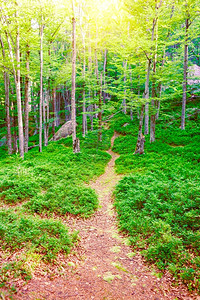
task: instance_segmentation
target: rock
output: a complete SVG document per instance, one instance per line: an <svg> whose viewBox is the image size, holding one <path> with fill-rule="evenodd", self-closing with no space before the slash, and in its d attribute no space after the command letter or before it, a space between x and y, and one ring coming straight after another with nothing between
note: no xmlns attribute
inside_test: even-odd
<svg viewBox="0 0 200 300"><path fill-rule="evenodd" d="M66 138L68 136L72 135L73 130L72 129L72 121L69 121L67 122L56 132L55 137L55 141L56 141L62 138ZM53 137L52 139L49 141L53 141ZM77 124L76 125L77 127Z"/></svg>

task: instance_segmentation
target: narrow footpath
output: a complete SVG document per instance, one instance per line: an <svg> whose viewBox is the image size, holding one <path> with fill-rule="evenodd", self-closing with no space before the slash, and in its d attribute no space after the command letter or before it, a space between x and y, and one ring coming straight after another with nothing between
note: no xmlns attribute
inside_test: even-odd
<svg viewBox="0 0 200 300"><path fill-rule="evenodd" d="M80 231L80 241L72 253L67 258L67 263L68 269L59 277L39 276L35 275L26 286L20 289L15 299L47 299L51 300L66 299L78 299L87 300L91 299L100 300L136 299L137 300L148 299L159 300L166 299L170 300L181 299L199 299L188 292L185 286L181 284L178 286L174 285L171 277L168 273L160 279L155 270L153 271L144 261L139 253L134 253L128 242L128 238L119 232L117 226L117 216L113 206L113 200L112 196L114 188L121 177L114 172L115 161L119 156L110 150L108 151L112 157L106 168L105 173L89 185L95 189L99 197L100 206L97 212L90 219L72 218L71 216L64 222L71 228ZM116 136L116 135L112 137L112 145Z"/></svg>

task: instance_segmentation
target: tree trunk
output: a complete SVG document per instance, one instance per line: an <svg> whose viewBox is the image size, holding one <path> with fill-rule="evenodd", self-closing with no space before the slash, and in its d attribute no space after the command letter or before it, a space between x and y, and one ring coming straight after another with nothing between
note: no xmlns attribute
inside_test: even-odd
<svg viewBox="0 0 200 300"><path fill-rule="evenodd" d="M72 1L73 10L72 25L72 86L71 105L71 114L72 128L73 134L72 132L73 146L73 152L76 153L80 152L80 143L76 136L76 110L75 97L76 79L76 23L74 9L74 1Z"/></svg>
<svg viewBox="0 0 200 300"><path fill-rule="evenodd" d="M23 159L24 157L24 138L23 129L22 112L21 97L20 78L20 41L19 30L19 26L17 23L17 27L16 44L16 60L17 64L16 79L16 86L17 102L18 120L18 124L19 142L19 147L20 155ZM18 18L17 12L16 14L16 18Z"/></svg>
<svg viewBox="0 0 200 300"><path fill-rule="evenodd" d="M46 128L46 141L45 146L49 145L48 144L49 132L49 118L50 112L49 108L50 94L48 90L48 94L46 98L46 123L47 121Z"/></svg>
<svg viewBox="0 0 200 300"><path fill-rule="evenodd" d="M144 152L144 146L145 138L143 134L142 133L143 121L144 115L145 105L142 105L141 110L139 123L138 138L136 145L135 151L134 154L143 154Z"/></svg>
<svg viewBox="0 0 200 300"><path fill-rule="evenodd" d="M146 78L145 89L145 99L149 99L149 79L151 63L151 58L148 58L147 76ZM145 107L145 128L144 135L149 134L149 102L146 102ZM157 22L157 17L153 19L152 33L151 38L152 43L154 40L155 26L156 28ZM162 3L162 0L160 0L160 3L158 7L157 4L157 0L155 0L156 4L155 9L156 7L156 14L157 16L157 11L160 7Z"/></svg>
<svg viewBox="0 0 200 300"><path fill-rule="evenodd" d="M185 38L184 55L184 72L183 89L182 106L181 124L181 129L184 130L185 128L185 113L186 109L187 91L187 81L188 63L188 35L189 23L189 19L187 18L185 22Z"/></svg>
<svg viewBox="0 0 200 300"><path fill-rule="evenodd" d="M106 95L106 77L107 61L107 52L108 54L107 48L104 53L104 59L103 74L103 101L105 105Z"/></svg>
<svg viewBox="0 0 200 300"><path fill-rule="evenodd" d="M83 137L85 137L87 129L87 122L86 107L85 90L85 74L86 68L85 51L85 39L83 34L83 40L84 50L84 54L83 71L83 81L84 79L83 88L83 109L82 126L82 133Z"/></svg>
<svg viewBox="0 0 200 300"><path fill-rule="evenodd" d="M40 27L40 94L39 111L39 152L42 152L42 119L43 115L42 117L43 98L43 19L40 21L42 21Z"/></svg>
<svg viewBox="0 0 200 300"><path fill-rule="evenodd" d="M25 85L25 123L25 131L24 148L25 152L28 152L28 148L29 132L29 116L30 98L30 82L29 78L30 66L29 67L30 54L29 45L27 45L26 58L26 68Z"/></svg>
<svg viewBox="0 0 200 300"><path fill-rule="evenodd" d="M98 124L98 141L102 142L100 141L102 141L102 72L101 74L100 82L99 95L99 106L98 121L99 119Z"/></svg>
<svg viewBox="0 0 200 300"><path fill-rule="evenodd" d="M151 63L151 59L148 60L147 72L145 85L145 89L144 93L143 98L148 99L149 99L149 81L150 73ZM145 135L148 134L149 128L149 105L148 101L145 105L145 129L144 133Z"/></svg>
<svg viewBox="0 0 200 300"><path fill-rule="evenodd" d="M7 136L7 142L8 150L8 154L12 154L12 142L11 129L10 112L10 107L9 90L9 76L7 72L6 73L5 62L5 50L3 41L0 35L0 41L2 48L2 52L4 63L4 78L5 96L5 102L6 118Z"/></svg>
<svg viewBox="0 0 200 300"><path fill-rule="evenodd" d="M56 115L55 111L56 105L56 89L57 88L53 87L52 92L52 104L53 118L52 129L53 137L53 141L55 141L55 129Z"/></svg>
<svg viewBox="0 0 200 300"><path fill-rule="evenodd" d="M126 97L126 87L125 89L126 83L126 78L127 80L126 76L127 62L126 60L124 63L123 61L124 75L124 98L122 104L122 108L123 106L122 110L125 115L127 112Z"/></svg>
<svg viewBox="0 0 200 300"><path fill-rule="evenodd" d="M44 146L47 146L47 139L48 141L47 134L47 129L46 114L46 102L45 95L43 95L42 103L43 115L43 125L44 131L43 129L44 135Z"/></svg>
<svg viewBox="0 0 200 300"><path fill-rule="evenodd" d="M17 117L15 111L15 106L13 102L11 106L13 108L11 108L13 111L13 127L14 131L13 136L13 149L14 153L18 153L18 143L17 128Z"/></svg>
<svg viewBox="0 0 200 300"><path fill-rule="evenodd" d="M9 77L8 73L4 72L4 78L5 92L5 96L6 114L6 120L7 134L7 138L8 154L12 154L12 141L11 130L10 113L10 109L9 92Z"/></svg>
<svg viewBox="0 0 200 300"><path fill-rule="evenodd" d="M156 92L155 77L156 73L157 55L157 49L158 31L158 22L156 22L156 32L155 36L156 43L154 57L153 66L152 91L151 111L150 126L150 143L155 142L155 137L156 119L156 109L155 105L156 99Z"/></svg>

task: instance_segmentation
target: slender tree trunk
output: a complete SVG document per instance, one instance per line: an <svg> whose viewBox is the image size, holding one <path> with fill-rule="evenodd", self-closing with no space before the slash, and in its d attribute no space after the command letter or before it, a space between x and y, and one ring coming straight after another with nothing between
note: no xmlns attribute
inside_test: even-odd
<svg viewBox="0 0 200 300"><path fill-rule="evenodd" d="M104 59L103 74L103 101L105 105L106 97L106 77L107 61L107 56L108 50L106 49L104 53Z"/></svg>
<svg viewBox="0 0 200 300"><path fill-rule="evenodd" d="M11 130L10 113L10 109L9 92L9 77L8 73L4 72L4 78L5 92L5 96L6 114L6 118L7 136L8 154L12 154L12 141Z"/></svg>
<svg viewBox="0 0 200 300"><path fill-rule="evenodd" d="M123 108L122 110L125 115L127 112L126 97L126 87L125 89L126 83L126 78L127 80L126 75L127 65L127 61L125 61L124 63L123 61L124 75L124 98L122 104Z"/></svg>
<svg viewBox="0 0 200 300"><path fill-rule="evenodd" d="M99 78L98 62L97 55L97 43L96 45L95 53L96 63L96 74L98 90L99 100L99 112L97 116L98 118L98 141L102 141L102 109L101 111L102 107L102 74L101 72L100 79ZM95 107L95 111L96 109L98 107Z"/></svg>
<svg viewBox="0 0 200 300"><path fill-rule="evenodd" d="M144 152L144 146L145 138L142 133L143 121L144 113L146 106L144 105L142 105L141 110L139 122L139 126L138 139L136 145L135 153L133 154L143 154ZM148 62L146 78L145 86L145 90L142 98L149 99L149 81L150 73L151 61L149 58Z"/></svg>
<svg viewBox="0 0 200 300"><path fill-rule="evenodd" d="M158 120L160 111L160 100L156 100L156 120ZM162 83L160 82L158 86L158 92L159 98L161 98L162 92ZM166 51L165 53L165 49L164 47L162 61L162 67L161 65L162 69L164 67L165 59Z"/></svg>
<svg viewBox="0 0 200 300"><path fill-rule="evenodd" d="M30 69L29 65L30 55L29 45L27 45L26 58L26 68L25 85L25 122L24 122L25 124L24 149L25 152L28 152L28 148L29 132L29 115L30 97L30 84L29 75Z"/></svg>
<svg viewBox="0 0 200 300"><path fill-rule="evenodd" d="M132 78L132 74L131 65L129 66L130 74L130 80L131 92L133 95L133 89ZM131 94L131 98L130 101L131 99L130 104L131 104L130 113L130 117L132 121L133 119L133 110L132 105L133 99Z"/></svg>
<svg viewBox="0 0 200 300"><path fill-rule="evenodd" d="M85 40L83 36L84 51L84 55L83 70L83 77L84 81L83 88L83 109L82 126L82 133L83 137L85 137L87 129L87 120L86 109L86 105L85 88L85 76L86 68L85 51Z"/></svg>
<svg viewBox="0 0 200 300"><path fill-rule="evenodd" d="M153 20L152 33L151 40L152 42L154 41L155 27L157 26L158 16L157 18L158 10L162 4L162 0L160 0L159 6L158 4L157 6L157 0L155 0L156 17ZM144 135L149 134L149 102L146 102L145 107L145 128ZM145 83L145 98L148 99L149 99L149 74L147 76L148 80L148 89L147 87ZM151 61L150 57L148 60L147 74L148 73L150 73ZM147 88L148 90L147 92ZM146 82L147 84L147 81Z"/></svg>
<svg viewBox="0 0 200 300"><path fill-rule="evenodd" d="M53 137L53 141L55 141L55 131L56 115L55 111L56 105L56 89L57 88L53 87L52 92L52 104L53 118L52 129Z"/></svg>
<svg viewBox="0 0 200 300"><path fill-rule="evenodd" d="M153 71L152 88L152 93L151 110L150 128L150 143L155 142L155 138L156 120L156 109L155 105L156 99L156 90L155 79L156 73L157 55L157 49L158 31L158 20L156 23L156 31L155 38L156 42L154 58L153 65Z"/></svg>
<svg viewBox="0 0 200 300"><path fill-rule="evenodd" d="M60 92L57 93L57 98L56 105L57 103L56 108L56 126L58 127L60 124L60 100L61 102L60 96Z"/></svg>
<svg viewBox="0 0 200 300"><path fill-rule="evenodd" d="M189 23L189 19L187 18L185 22L185 38L184 55L184 72L183 89L182 106L181 124L181 129L184 130L185 128L185 113L186 109L187 91L187 81L188 63L188 35Z"/></svg>
<svg viewBox="0 0 200 300"><path fill-rule="evenodd" d="M13 149L14 153L18 153L18 143L17 128L17 116L15 110L15 104L12 102L11 108L13 112L13 127L14 131L13 136Z"/></svg>
<svg viewBox="0 0 200 300"><path fill-rule="evenodd" d="M43 125L44 131L43 129L44 135L44 146L47 146L47 139L48 141L47 136L47 131L46 116L46 101L44 93L43 95L42 103L43 115Z"/></svg>
<svg viewBox="0 0 200 300"><path fill-rule="evenodd" d="M43 18L40 27L40 94L39 111L39 152L42 152L42 128L43 126L42 121L43 117L42 113L43 101L43 27Z"/></svg>
<svg viewBox="0 0 200 300"><path fill-rule="evenodd" d="M82 124L82 135L84 138L87 132L87 123L86 106L86 99L85 95L86 95L85 85L85 81L86 65L86 59L85 55L86 50L85 41L85 33L82 27L82 16L80 17L81 21L81 31L82 35L83 49L83 70L82 72L84 84L83 82L83 93L82 91L83 99L83 107Z"/></svg>
<svg viewBox="0 0 200 300"><path fill-rule="evenodd" d="M142 105L141 110L139 123L138 138L136 145L135 151L134 154L143 154L144 152L144 146L145 138L143 134L142 133L143 121L144 115L145 105Z"/></svg>
<svg viewBox="0 0 200 300"><path fill-rule="evenodd" d="M14 60L13 55L12 49L8 33L6 32L5 32L7 39L9 50L10 57L12 64L13 68L13 72L15 83L16 88L17 104L18 127L19 141L20 156L23 158L24 158L24 139L23 130L22 111L21 97L20 78L20 40L19 29L19 25L17 22L16 39L16 50L15 54L17 67L17 70L15 70ZM16 9L16 19L18 23L18 13ZM16 6L18 5L16 1Z"/></svg>
<svg viewBox="0 0 200 300"><path fill-rule="evenodd" d="M76 136L76 110L75 97L76 79L76 24L75 15L72 19L72 86L71 105L71 113L72 119L71 117L72 123L72 130L73 148L73 152L76 153L80 152L80 143ZM74 5L74 1L72 1L73 7L73 15L74 15Z"/></svg>
<svg viewBox="0 0 200 300"><path fill-rule="evenodd" d="M98 127L99 127L98 130L98 141L100 141L101 143L102 139L102 72L101 74L100 82L99 97L99 106L98 121L99 119L98 124L99 122Z"/></svg>
<svg viewBox="0 0 200 300"><path fill-rule="evenodd" d="M11 130L10 113L10 107L9 90L9 76L7 72L6 73L5 64L5 50L3 41L0 35L0 42L2 47L2 51L4 63L4 78L5 96L5 102L6 118L7 136L7 142L8 150L8 154L12 154L12 141Z"/></svg>
<svg viewBox="0 0 200 300"><path fill-rule="evenodd" d="M19 26L17 23L17 27L16 44L16 60L17 64L16 79L16 86L17 102L18 120L18 125L19 141L19 145L20 155L23 159L24 157L24 138L23 129L22 112L21 97L20 78L20 41L19 30ZM16 14L16 18L18 18L17 12Z"/></svg>
<svg viewBox="0 0 200 300"><path fill-rule="evenodd" d="M91 104L92 94L90 86L89 87L89 105L91 114L89 115L91 123L91 130L92 132L94 128L93 127L93 117L94 119L93 112L93 104ZM92 76L92 54L91 43L89 43L89 48L88 50L89 54L88 65L89 75ZM90 28L88 31L88 38L90 42L91 40Z"/></svg>
<svg viewBox="0 0 200 300"><path fill-rule="evenodd" d="M50 94L49 92L51 91L48 91L48 94L46 100L46 122L47 120L46 129L46 141L45 146L49 145L48 144L49 132L49 119L50 113L49 104L50 98Z"/></svg>

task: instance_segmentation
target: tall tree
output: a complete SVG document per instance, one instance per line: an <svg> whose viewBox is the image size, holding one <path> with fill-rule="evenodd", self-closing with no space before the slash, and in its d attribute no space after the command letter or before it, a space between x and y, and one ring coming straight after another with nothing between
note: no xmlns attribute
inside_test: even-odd
<svg viewBox="0 0 200 300"><path fill-rule="evenodd" d="M72 14L73 12L72 21L72 86L71 105L71 112L72 130L73 148L73 152L76 153L80 152L80 142L78 138L76 136L76 104L75 99L76 93L75 95L76 89L76 26L75 11L75 7L74 0L72 0Z"/></svg>

